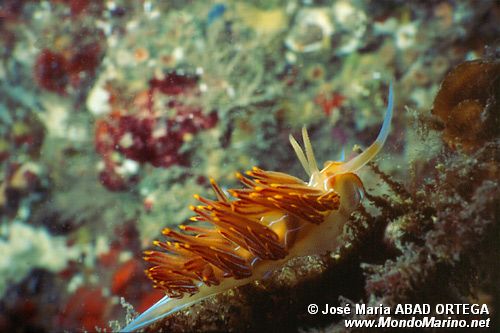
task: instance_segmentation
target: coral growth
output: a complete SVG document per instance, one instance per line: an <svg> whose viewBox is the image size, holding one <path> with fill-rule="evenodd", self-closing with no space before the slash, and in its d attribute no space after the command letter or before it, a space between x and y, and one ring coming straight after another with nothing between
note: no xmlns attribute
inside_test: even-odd
<svg viewBox="0 0 500 333"><path fill-rule="evenodd" d="M85 88L93 79L96 71L101 62L105 48L102 38L102 31L90 29L86 28L75 29L71 40L53 41L54 47L42 49L36 58L33 68L33 75L40 88L63 95L67 94L69 89L78 91Z"/></svg>
<svg viewBox="0 0 500 333"><path fill-rule="evenodd" d="M96 150L103 158L105 167L100 176L101 181L108 189L116 191L125 190L128 186L119 171L119 167L126 163L126 159L132 160L141 164L149 163L156 167L166 168L175 165L188 165L188 155L181 150L184 142L190 140L197 132L212 128L217 124L217 114L213 112L205 115L199 106L187 105L174 96L187 94L196 95L196 78L171 72L165 75L162 80L155 78L150 81L150 89L136 97L134 105L137 110L127 111L118 108L118 101L113 101L114 109L110 114L96 122L95 139ZM160 94L170 97L160 109L157 105L162 101ZM124 156L120 161L113 153L114 151Z"/></svg>
<svg viewBox="0 0 500 333"><path fill-rule="evenodd" d="M56 92L61 94L65 92L65 88L68 82L67 73L67 61L63 55L46 50L43 50L37 58L34 70L36 80L41 87L50 91Z"/></svg>

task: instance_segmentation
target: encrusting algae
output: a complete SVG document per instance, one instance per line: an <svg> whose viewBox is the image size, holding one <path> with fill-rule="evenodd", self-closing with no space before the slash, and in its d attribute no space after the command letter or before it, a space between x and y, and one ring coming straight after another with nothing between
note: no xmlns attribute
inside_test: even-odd
<svg viewBox="0 0 500 333"><path fill-rule="evenodd" d="M284 173L265 171L256 167L247 173L249 178L237 173L237 177L246 189L228 191L237 200L231 201L216 183L210 180L218 201L210 200L194 195L203 205L190 207L197 215L191 220L208 224L208 228L188 225L180 225L181 232L176 232L167 227L162 233L170 239L166 242L154 242L162 251L145 251L145 260L155 265L146 271L156 287L165 291L165 297L125 327L124 332L137 330L205 298L242 285L264 278L294 258L337 250L344 225L363 197L363 186L356 172L377 155L389 135L394 103L393 90L391 84L387 109L382 128L375 142L358 156L347 162L327 162L321 172L318 167L306 129L302 132L305 149L305 153L291 135L290 141L300 161L310 178L308 183Z"/></svg>
<svg viewBox="0 0 500 333"><path fill-rule="evenodd" d="M434 102L432 113L440 119L444 126L443 139L452 149L458 145L469 152L480 147L500 133L500 60L475 60L462 63L453 69L445 78Z"/></svg>

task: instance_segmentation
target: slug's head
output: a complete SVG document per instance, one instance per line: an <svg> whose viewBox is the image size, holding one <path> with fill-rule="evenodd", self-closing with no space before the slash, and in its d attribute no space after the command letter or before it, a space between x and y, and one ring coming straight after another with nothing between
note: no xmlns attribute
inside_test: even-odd
<svg viewBox="0 0 500 333"><path fill-rule="evenodd" d="M393 113L394 98L393 87L391 82L389 92L388 103L382 127L375 141L365 150L361 154L346 162L340 161L330 161L325 163L325 167L321 170L318 169L314 156L307 132L304 128L302 133L305 147L305 155L304 153L294 138L290 136L290 141L296 153L304 168L310 177L309 185L327 191L332 189L339 194L340 200L340 207L349 212L353 210L357 207L363 196L363 185L356 172L376 156L383 146L388 136Z"/></svg>
<svg viewBox="0 0 500 333"><path fill-rule="evenodd" d="M346 212L349 213L353 211L357 208L364 196L364 187L360 178L353 172L348 172L336 174L333 174L329 172L325 172L321 175L323 179L323 186L324 190L334 190L339 195L340 201L340 208ZM342 162L327 162L327 167L340 166Z"/></svg>
<svg viewBox="0 0 500 333"><path fill-rule="evenodd" d="M389 92L388 103L382 127L375 141L365 150L361 154L346 162L338 162L330 161L326 163L324 168L320 172L321 177L325 182L325 187L334 189L339 194L341 201L341 206L349 211L353 210L357 207L363 196L363 185L356 172L374 158L382 148L388 136L393 113L394 98L393 87L391 82Z"/></svg>

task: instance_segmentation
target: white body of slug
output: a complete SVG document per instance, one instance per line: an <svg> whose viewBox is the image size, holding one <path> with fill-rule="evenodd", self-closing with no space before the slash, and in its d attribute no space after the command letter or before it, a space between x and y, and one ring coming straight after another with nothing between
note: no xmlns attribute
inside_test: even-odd
<svg viewBox="0 0 500 333"><path fill-rule="evenodd" d="M323 222L318 224L302 221L286 214L270 214L260 218L262 223L279 235L280 241L287 250L287 255L280 260L262 260L254 256L247 256L253 268L251 277L236 279L231 277L222 279L218 285L207 286L201 282L198 285L198 291L193 295L180 298L172 298L166 296L132 321L120 332L130 332L138 330L206 298L233 288L265 278L270 273L280 268L292 258L316 254L321 254L338 249L343 228L353 210L355 210L363 196L363 186L355 172L372 159L380 150L387 138L392 117L394 101L392 83L389 94L387 110L381 130L375 142L362 153L348 162L327 162L322 170L318 169L311 145L308 136L307 131L303 128L303 139L305 147L305 153L294 138L290 136L290 141L302 165L310 177L308 187L317 189L328 193L333 191L338 195L340 202L338 209L332 211L325 217Z"/></svg>

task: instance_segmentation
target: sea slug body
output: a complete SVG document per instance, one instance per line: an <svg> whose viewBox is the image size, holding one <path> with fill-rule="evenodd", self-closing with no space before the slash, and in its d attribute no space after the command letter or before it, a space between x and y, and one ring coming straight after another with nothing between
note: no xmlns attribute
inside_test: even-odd
<svg viewBox="0 0 500 333"><path fill-rule="evenodd" d="M347 162L328 161L320 171L305 127L302 132L305 151L291 135L291 144L310 179L306 182L285 173L268 171L255 167L244 175L237 173L237 178L246 188L229 190L230 199L215 182L210 180L217 200L207 199L194 195L201 205L190 207L196 215L191 220L197 222L192 225L181 225L179 232L166 227L163 231L168 241L154 241L159 250L145 252L145 260L154 265L146 271L156 287L164 291L167 295L126 326L121 332L135 331L203 299L235 287L261 279L281 267L292 258L334 251L340 244L340 236L351 212L357 208L363 197L363 184L355 172L375 157L388 137L394 104L392 83L389 91L388 104L382 127L377 138L364 152Z"/></svg>

